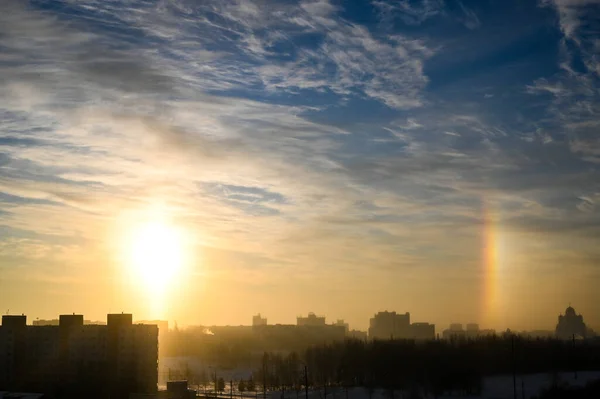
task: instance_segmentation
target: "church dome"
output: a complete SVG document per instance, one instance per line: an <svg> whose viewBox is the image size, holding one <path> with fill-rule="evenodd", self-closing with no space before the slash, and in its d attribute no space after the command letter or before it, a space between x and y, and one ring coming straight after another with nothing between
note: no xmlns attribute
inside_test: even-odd
<svg viewBox="0 0 600 399"><path fill-rule="evenodd" d="M570 316L575 316L576 314L576 313L573 307L570 306L566 309L565 314L565 315Z"/></svg>

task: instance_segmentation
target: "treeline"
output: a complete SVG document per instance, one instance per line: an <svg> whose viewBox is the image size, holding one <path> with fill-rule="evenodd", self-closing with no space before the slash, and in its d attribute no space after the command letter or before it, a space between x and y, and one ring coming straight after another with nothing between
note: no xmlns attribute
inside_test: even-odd
<svg viewBox="0 0 600 399"><path fill-rule="evenodd" d="M348 389L352 387L365 387L372 393L377 389L387 390L393 398L394 392L418 392L439 395L445 392L460 392L472 395L480 392L483 377L494 375L542 373L555 373L574 370L600 370L600 343L596 341L567 342L554 339L530 339L508 335L481 338L473 340L440 340L423 342L404 340L376 341L368 342L351 340L312 347L300 353L265 353L253 376L253 381L268 390L292 390L301 391L306 384L311 389L321 389L325 392L332 389Z"/></svg>

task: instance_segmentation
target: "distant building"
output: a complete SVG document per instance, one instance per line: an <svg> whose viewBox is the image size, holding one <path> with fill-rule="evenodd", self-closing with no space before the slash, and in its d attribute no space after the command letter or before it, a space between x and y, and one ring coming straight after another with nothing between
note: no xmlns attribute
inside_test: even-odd
<svg viewBox="0 0 600 399"><path fill-rule="evenodd" d="M368 333L370 339L405 339L411 337L410 324L410 313L401 314L385 311L377 313L374 317L370 319L370 325Z"/></svg>
<svg viewBox="0 0 600 399"><path fill-rule="evenodd" d="M444 339L462 338L466 337L466 332L463 328L462 324L458 323L451 323L449 329L444 330L442 334Z"/></svg>
<svg viewBox="0 0 600 399"><path fill-rule="evenodd" d="M480 328L478 324L474 323L468 323L466 326L465 335L470 338L475 338L479 336L480 334Z"/></svg>
<svg viewBox="0 0 600 399"><path fill-rule="evenodd" d="M422 322L423 323L412 323L410 326L410 338L418 340L431 340L435 339L435 324L426 323Z"/></svg>
<svg viewBox="0 0 600 399"><path fill-rule="evenodd" d="M559 314L558 319L558 323L555 332L557 337L563 339L570 339L574 337L579 338L584 338L587 336L588 330L583 320L583 315L577 315L574 309L570 305L566 310L564 316Z"/></svg>
<svg viewBox="0 0 600 399"><path fill-rule="evenodd" d="M305 326L318 327L325 326L326 324L325 320L326 320L324 316L316 316L314 312L310 312L307 317L297 317L297 326Z"/></svg>
<svg viewBox="0 0 600 399"><path fill-rule="evenodd" d="M106 322L102 321L96 321L88 320L84 320L84 325L106 325Z"/></svg>
<svg viewBox="0 0 600 399"><path fill-rule="evenodd" d="M267 318L263 318L260 313L252 317L252 325L253 327L260 326L266 326L267 324Z"/></svg>
<svg viewBox="0 0 600 399"><path fill-rule="evenodd" d="M377 339L381 340L396 339L435 340L435 325L426 322L410 323L410 313L401 314L386 311L377 313L374 317L370 319L370 325L368 333L369 339Z"/></svg>
<svg viewBox="0 0 600 399"><path fill-rule="evenodd" d="M349 324L347 323L342 319L338 319L334 325L339 327L343 327L346 333L347 332L349 331Z"/></svg>
<svg viewBox="0 0 600 399"><path fill-rule="evenodd" d="M286 351L293 350L300 351L312 346L339 341L343 341L346 337L345 327L328 324L313 326L315 325L277 324L266 324L254 326L245 325L235 326L195 326L186 328L186 332L195 337L198 341L207 340L215 342L223 342L246 341L251 342L250 350L260 353L267 351ZM173 339L174 335L168 339Z"/></svg>
<svg viewBox="0 0 600 399"><path fill-rule="evenodd" d="M59 324L59 320L57 319L46 320L42 319L37 319L32 322L33 326L58 326Z"/></svg>
<svg viewBox="0 0 600 399"><path fill-rule="evenodd" d="M3 315L0 330L0 391L34 391L57 397L85 398L127 398L130 393L155 393L157 388L158 367L158 328L154 325L132 325L132 314L109 314L107 325L84 325L83 315L60 315L58 325L26 325L26 316Z"/></svg>

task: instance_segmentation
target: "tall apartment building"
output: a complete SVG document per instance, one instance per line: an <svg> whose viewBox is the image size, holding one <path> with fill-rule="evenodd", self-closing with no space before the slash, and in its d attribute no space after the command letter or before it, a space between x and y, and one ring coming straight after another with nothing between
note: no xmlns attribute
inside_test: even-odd
<svg viewBox="0 0 600 399"><path fill-rule="evenodd" d="M155 325L158 327L158 338L159 358L160 358L166 355L167 342L167 338L169 330L169 324L167 320L139 320L134 322L134 324Z"/></svg>
<svg viewBox="0 0 600 399"><path fill-rule="evenodd" d="M410 323L410 313L398 314L395 312L390 312L386 311L377 313L374 317L370 319L369 336L370 339L406 339L411 338Z"/></svg>
<svg viewBox="0 0 600 399"><path fill-rule="evenodd" d="M62 397L127 398L130 393L156 393L158 374L158 326L152 325L132 324L132 314L108 314L107 325L84 325L83 315L60 315L58 325L30 326L26 324L26 316L3 316L0 328L0 390L39 392Z"/></svg>

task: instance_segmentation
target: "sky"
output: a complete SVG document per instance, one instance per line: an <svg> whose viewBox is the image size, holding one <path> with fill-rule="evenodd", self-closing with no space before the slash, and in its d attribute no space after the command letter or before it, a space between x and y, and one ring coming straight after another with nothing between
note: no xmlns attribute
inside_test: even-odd
<svg viewBox="0 0 600 399"><path fill-rule="evenodd" d="M0 206L0 305L2 313L26 313L30 321L74 312L102 321L108 312L133 312L136 319L163 318L183 324L250 324L252 315L259 312L273 323L294 323L296 316L312 311L349 322L351 328L367 329L369 317L380 310L411 311L412 321L430 321L442 329L452 322L479 322L483 328L554 329L558 315L571 303L592 328L600 329L600 74L600 0L542 0L250 1L4 0L0 2ZM171 232L140 244L159 253L172 245L183 260L175 272L159 272L151 285L129 255L137 233L149 223ZM171 270L170 260L148 254L162 268Z"/></svg>

